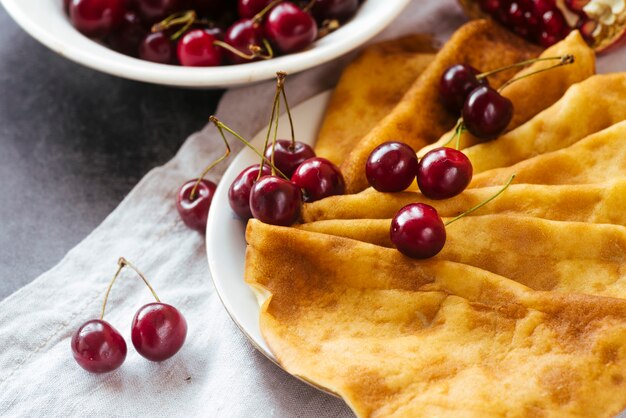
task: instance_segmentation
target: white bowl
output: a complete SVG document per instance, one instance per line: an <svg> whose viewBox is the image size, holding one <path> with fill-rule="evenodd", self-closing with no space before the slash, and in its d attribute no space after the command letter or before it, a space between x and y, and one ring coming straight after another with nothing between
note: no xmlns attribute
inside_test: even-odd
<svg viewBox="0 0 626 418"><path fill-rule="evenodd" d="M190 87L229 87L273 78L278 70L294 73L325 63L360 46L387 26L411 0L368 0L363 3L355 17L338 30L314 43L312 47L304 51L275 58L270 60L231 66L195 68L157 64L125 56L87 38L74 29L62 9L62 0L0 0L8 12L23 29L46 46L63 56L91 68L120 77L159 84Z"/></svg>

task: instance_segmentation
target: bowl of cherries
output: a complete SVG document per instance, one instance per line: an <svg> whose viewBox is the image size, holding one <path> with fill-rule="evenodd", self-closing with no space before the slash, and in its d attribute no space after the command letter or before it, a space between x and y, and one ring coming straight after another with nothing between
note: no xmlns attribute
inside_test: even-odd
<svg viewBox="0 0 626 418"><path fill-rule="evenodd" d="M32 36L56 52L76 62L100 71L125 78L158 84L199 88L228 87L269 79L279 70L295 73L329 61L360 46L387 26L411 0L386 1L382 0L86 0L0 0L10 15Z"/></svg>

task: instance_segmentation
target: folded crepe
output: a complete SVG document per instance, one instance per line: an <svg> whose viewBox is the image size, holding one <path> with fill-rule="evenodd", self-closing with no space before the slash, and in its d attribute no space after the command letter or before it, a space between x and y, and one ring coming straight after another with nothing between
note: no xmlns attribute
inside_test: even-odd
<svg viewBox="0 0 626 418"><path fill-rule="evenodd" d="M575 60L573 64L556 68L521 79L504 88L500 94L510 99L513 104L514 110L513 118L505 131L509 131L522 125L533 117L559 100L570 86L582 81L595 74L595 53L587 44L578 31L573 31L563 40L545 50L540 56L541 58L562 56L568 54L574 56ZM553 66L558 61L539 61L529 66L514 76L516 78ZM430 150L448 144L453 134L453 130L443 135L438 141L423 148L417 153L420 157ZM484 142L465 130L460 139L460 149Z"/></svg>
<svg viewBox="0 0 626 418"><path fill-rule="evenodd" d="M359 141L343 163L341 169L346 181L346 193L356 193L368 187L364 171L365 163L372 150L381 143L392 140L405 142L417 150L437 140L444 133L453 127L458 117L446 111L438 98L438 85L442 72L450 66L459 63L466 63L478 69L490 69L497 68L537 56L540 50L489 20L476 20L466 24L458 30L437 54L434 60L418 78L393 110ZM514 70L496 74L490 81L493 87L498 87L514 74Z"/></svg>
<svg viewBox="0 0 626 418"><path fill-rule="evenodd" d="M621 177L601 184L563 185L513 184L500 196L471 215L480 215L497 213L524 216L531 216L554 220L626 225L626 211L620 209L626 207L626 178ZM436 208L441 217L454 217L477 205L497 193L501 186L467 189L459 195L450 199L438 200L427 199L420 192L382 193L370 189L354 195L335 196L303 205L302 218L304 222L335 219L380 219L391 218L403 207L408 204L418 202L426 203Z"/></svg>
<svg viewBox="0 0 626 418"><path fill-rule="evenodd" d="M505 184L512 174L516 174L516 183L540 184L554 185L559 184L588 184L605 182L626 176L626 121L622 121L601 131L591 135L566 148L538 155L508 167L498 168L482 172L473 178L470 187L481 187ZM576 130L576 125L571 128Z"/></svg>
<svg viewBox="0 0 626 418"><path fill-rule="evenodd" d="M571 87L561 99L526 123L493 141L472 146L463 150L473 164L474 173L480 173L489 169L508 166L537 155L566 147L589 135L626 119L626 72L593 76Z"/></svg>
<svg viewBox="0 0 626 418"><path fill-rule="evenodd" d="M435 51L432 38L426 35L411 35L368 46L356 59L345 68L329 102L315 147L316 156L326 158L338 165L342 163L346 156L363 136L378 122L391 111L418 76L433 60Z"/></svg>
<svg viewBox="0 0 626 418"><path fill-rule="evenodd" d="M272 294L261 307L260 320L262 334L281 365L289 372L341 396L358 416L420 417L613 416L626 406L624 371L626 364L626 300L569 293L533 291L518 283L474 267L444 260L415 261L396 251L344 238L266 225L252 219L248 224L245 278L250 285Z"/></svg>
<svg viewBox="0 0 626 418"><path fill-rule="evenodd" d="M507 277L535 290L563 291L626 298L626 227L620 225L554 221L537 218L497 214L491 215L465 217L447 226L447 239L442 251L434 258L468 264ZM303 230L333 235L393 248L389 235L391 219L360 219L356 220L331 220L315 222L298 226Z"/></svg>

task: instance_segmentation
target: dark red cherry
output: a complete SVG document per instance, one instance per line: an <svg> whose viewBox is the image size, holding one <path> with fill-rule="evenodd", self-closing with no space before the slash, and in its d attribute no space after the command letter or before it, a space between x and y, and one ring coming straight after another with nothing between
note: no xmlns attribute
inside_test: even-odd
<svg viewBox="0 0 626 418"><path fill-rule="evenodd" d="M345 191L345 184L344 179L338 167L325 158L315 157L307 160L298 166L290 180L299 187L304 190L304 201L309 202L316 201L332 195L342 195Z"/></svg>
<svg viewBox="0 0 626 418"><path fill-rule="evenodd" d="M178 352L183 345L185 341L187 333L187 323L183 315L174 307L168 304L156 302L148 304L139 309L132 320L131 335L132 343L139 354L151 361L162 361L168 359Z"/></svg>
<svg viewBox="0 0 626 418"><path fill-rule="evenodd" d="M232 209L243 221L253 217L250 209L250 194L252 187L257 180L260 167L259 163L245 168L235 179L231 185L228 192L229 202ZM267 176L271 175L271 169L268 164L264 164L261 177Z"/></svg>
<svg viewBox="0 0 626 418"><path fill-rule="evenodd" d="M198 179L194 179L183 184L179 190L177 195L176 206L179 214L184 223L190 228L202 232L206 230L207 217L216 188L215 183L205 179L201 180L198 186L193 201L191 198L191 192Z"/></svg>
<svg viewBox="0 0 626 418"><path fill-rule="evenodd" d="M292 176L298 166L306 160L316 156L312 147L296 140L292 147L292 142L289 140L277 140L274 149L274 164L285 176L290 177ZM272 150L272 146L270 143L265 152L265 157L271 161Z"/></svg>
<svg viewBox="0 0 626 418"><path fill-rule="evenodd" d="M356 14L359 4L358 0L316 0L312 7L311 11L316 20L321 23L325 20L331 20L335 19L341 22L345 22Z"/></svg>
<svg viewBox="0 0 626 418"><path fill-rule="evenodd" d="M448 110L455 113L459 113L463 108L463 106L470 92L477 87L483 84L487 84L487 79L478 80L477 76L480 72L471 66L463 64L457 64L450 67L443 73L439 83L439 97Z"/></svg>
<svg viewBox="0 0 626 418"><path fill-rule="evenodd" d="M185 34L178 43L177 52L178 61L184 66L217 66L221 64L222 60L222 48L218 47L214 45L215 37L205 30L201 29L196 29Z"/></svg>
<svg viewBox="0 0 626 418"><path fill-rule="evenodd" d="M126 358L127 351L127 347L123 337L119 332L106 321L95 319L84 323L73 335L71 341L71 347L74 358L79 365L84 369L93 373L104 373L112 371L120 367Z"/></svg>
<svg viewBox="0 0 626 418"><path fill-rule="evenodd" d="M150 34L143 39L139 46L139 57L144 60L162 64L172 64L176 62L176 51L174 42L163 32L156 32Z"/></svg>
<svg viewBox="0 0 626 418"><path fill-rule="evenodd" d="M251 47L256 46L263 47L263 32L261 26L254 23L252 19L240 19L231 25L225 34L224 41L244 54L248 55L252 53ZM253 60L243 58L225 49L226 58L233 64L238 64L253 61Z"/></svg>
<svg viewBox="0 0 626 418"><path fill-rule="evenodd" d="M390 234L390 238L392 242L400 252L410 257L420 259L424 259L432 257L439 253L445 244L446 238L446 234L445 225L435 209L431 206L421 203L413 203L404 207L396 214L391 223Z"/></svg>
<svg viewBox="0 0 626 418"><path fill-rule="evenodd" d="M238 0L237 5L238 13L241 18L251 18L261 11L273 1L271 0Z"/></svg>
<svg viewBox="0 0 626 418"><path fill-rule="evenodd" d="M374 149L370 155L366 163L366 176L370 185L377 190L383 192L397 192L405 190L415 179L417 173L418 161L415 151L409 146L400 142L385 142Z"/></svg>
<svg viewBox="0 0 626 418"><path fill-rule="evenodd" d="M154 23L162 20L174 13L183 9L185 5L183 1L179 0L134 0L135 6L142 18L149 23Z"/></svg>
<svg viewBox="0 0 626 418"><path fill-rule="evenodd" d="M69 7L70 20L72 24L78 31L91 38L101 38L105 37L111 33L122 24L125 12L125 4L124 0L71 0Z"/></svg>
<svg viewBox="0 0 626 418"><path fill-rule="evenodd" d="M431 199L446 199L457 195L463 191L469 184L472 178L473 170L471 162L463 152L452 148L444 147L432 149L419 160L417 175L417 182L422 194Z"/></svg>
<svg viewBox="0 0 626 418"><path fill-rule="evenodd" d="M119 28L110 35L108 39L108 42L111 48L123 54L135 57L137 57L139 52L139 45L148 33L137 14L131 11L127 11Z"/></svg>
<svg viewBox="0 0 626 418"><path fill-rule="evenodd" d="M284 226L290 226L299 218L302 201L302 194L299 187L291 182L275 176L267 176L262 178L253 185L250 195L250 207L252 215L257 219L268 224Z"/></svg>
<svg viewBox="0 0 626 418"><path fill-rule="evenodd" d="M310 14L302 10L292 3L285 1L275 6L269 13L264 24L264 28L265 36L283 53L290 53L302 50L311 44L316 39L318 31L316 22Z"/></svg>
<svg viewBox="0 0 626 418"><path fill-rule="evenodd" d="M495 90L488 86L480 86L473 90L469 95L464 105L462 114L464 123L469 132L475 136L482 139L492 139L503 133L511 120L513 115L513 104L509 99L503 96Z"/></svg>

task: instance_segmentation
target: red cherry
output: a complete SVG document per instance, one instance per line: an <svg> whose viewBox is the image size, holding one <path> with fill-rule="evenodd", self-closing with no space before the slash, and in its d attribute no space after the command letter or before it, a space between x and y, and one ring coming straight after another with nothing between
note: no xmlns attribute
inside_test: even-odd
<svg viewBox="0 0 626 418"><path fill-rule="evenodd" d="M446 147L441 147L432 150L425 154L419 162L417 174L417 181L421 192L427 197L431 199L446 199L457 195L463 191L469 184L472 178L473 170L471 162L464 153L455 149Z"/></svg>
<svg viewBox="0 0 626 418"><path fill-rule="evenodd" d="M175 12L182 10L185 6L183 1L179 0L134 0L135 6L143 19L149 23L154 23L164 19Z"/></svg>
<svg viewBox="0 0 626 418"><path fill-rule="evenodd" d="M248 167L241 172L235 179L231 185L228 192L229 202L232 209L241 219L246 220L252 217L250 206L250 194L252 187L257 180L260 167L261 165L257 164ZM271 167L267 164L263 164L262 177L271 175Z"/></svg>
<svg viewBox="0 0 626 418"><path fill-rule="evenodd" d="M214 45L215 37L205 30L201 29L197 29L186 33L178 43L177 54L179 62L184 66L217 66L221 64L222 58L222 49Z"/></svg>
<svg viewBox="0 0 626 418"><path fill-rule="evenodd" d="M442 101L448 110L457 113L461 111L469 93L475 88L479 86L488 84L486 79L478 80L476 76L481 72L470 66L463 64L456 64L445 70L439 82L439 96Z"/></svg>
<svg viewBox="0 0 626 418"><path fill-rule="evenodd" d="M413 258L424 259L432 257L439 253L445 244L446 238L446 233L445 226L435 209L431 206L421 203L413 203L402 208L395 216L392 220L390 231L390 239L399 251L408 256Z"/></svg>
<svg viewBox="0 0 626 418"><path fill-rule="evenodd" d="M196 189L196 195L192 201L190 195L198 179L194 179L183 184L179 190L177 195L176 206L180 216L184 223L190 228L202 232L206 230L207 217L216 188L215 183L205 179L201 180Z"/></svg>
<svg viewBox="0 0 626 418"><path fill-rule="evenodd" d="M285 176L290 177L292 176L298 166L308 159L316 156L312 147L299 141L295 141L292 147L292 141L288 140L277 140L274 149L274 164ZM271 143L266 149L265 154L266 158L271 161L272 149Z"/></svg>
<svg viewBox="0 0 626 418"><path fill-rule="evenodd" d="M251 19L240 19L231 25L227 31L225 36L224 41L244 54L249 54L252 52L250 46L257 46L261 47L263 44L263 33L262 28ZM256 59L246 59L226 50L225 53L228 60L233 64L237 64L254 61Z"/></svg>
<svg viewBox="0 0 626 418"><path fill-rule="evenodd" d="M307 160L298 166L291 178L292 182L305 191L304 197L305 201L310 202L316 201L332 195L342 195L345 191L345 183L342 175L338 167L325 158L315 157Z"/></svg>
<svg viewBox="0 0 626 418"><path fill-rule="evenodd" d="M106 36L122 24L125 12L125 5L124 0L71 0L69 7L69 11L71 23L78 31L91 38L101 38Z"/></svg>
<svg viewBox="0 0 626 418"><path fill-rule="evenodd" d="M183 315L174 307L168 304L162 303L150 303L139 309L132 322L131 333L132 343L139 354L151 361L162 361L168 359L178 352L183 345L185 341L187 333L187 323Z"/></svg>
<svg viewBox="0 0 626 418"><path fill-rule="evenodd" d="M374 149L370 155L366 163L366 176L370 185L380 192L397 192L405 190L415 180L418 164L417 157L414 150L409 146L400 142L385 142Z"/></svg>
<svg viewBox="0 0 626 418"><path fill-rule="evenodd" d="M464 105L462 114L464 123L467 129L475 136L482 139L492 139L502 134L512 119L513 113L513 105L511 101L490 87L486 86L480 86L473 90L469 95Z"/></svg>
<svg viewBox="0 0 626 418"><path fill-rule="evenodd" d="M135 12L127 11L124 15L122 22L119 28L109 36L108 41L111 48L123 54L135 57L138 55L138 49L141 42L145 37L147 33L139 17Z"/></svg>
<svg viewBox="0 0 626 418"><path fill-rule="evenodd" d="M253 185L250 195L250 207L252 215L257 219L268 224L284 226L290 226L299 218L302 201L302 194L299 187L289 181L273 176L268 176L262 178Z"/></svg>
<svg viewBox="0 0 626 418"><path fill-rule="evenodd" d="M260 12L272 2L272 0L238 0L237 5L238 13L241 18L251 18Z"/></svg>
<svg viewBox="0 0 626 418"><path fill-rule="evenodd" d="M300 9L294 4L290 2L282 2L274 7L268 15L264 25L265 36L283 53L292 53L303 49L310 45L316 39L318 31L316 23L312 16Z"/></svg>
<svg viewBox="0 0 626 418"><path fill-rule="evenodd" d="M174 42L163 32L156 32L148 35L142 40L139 46L139 57L144 60L164 64L171 64L175 63L176 58Z"/></svg>
<svg viewBox="0 0 626 418"><path fill-rule="evenodd" d="M345 22L356 14L359 6L358 0L316 0L313 5L311 12L318 22L322 22L325 20L331 20L335 19L341 22Z"/></svg>
<svg viewBox="0 0 626 418"><path fill-rule="evenodd" d="M120 367L126 358L127 351L127 347L124 339L118 331L107 322L99 319L94 319L83 324L73 335L71 341L71 346L74 358L79 365L84 369L93 373L104 373L112 371Z"/></svg>

